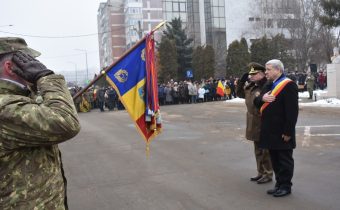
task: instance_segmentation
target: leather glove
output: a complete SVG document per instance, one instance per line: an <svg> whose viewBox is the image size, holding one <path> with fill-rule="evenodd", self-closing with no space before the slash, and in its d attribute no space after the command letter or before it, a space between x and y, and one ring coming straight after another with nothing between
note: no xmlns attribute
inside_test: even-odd
<svg viewBox="0 0 340 210"><path fill-rule="evenodd" d="M244 82L248 81L249 75L249 73L245 73L245 75L244 73L240 79L240 82L242 83L246 83Z"/></svg>
<svg viewBox="0 0 340 210"><path fill-rule="evenodd" d="M51 75L49 74L54 74L54 72L46 68L46 66L42 64L42 63L31 56L20 51L19 51L15 53L14 54L12 60L19 68L13 68L13 72L25 80L33 84L36 84L37 80L44 76Z"/></svg>

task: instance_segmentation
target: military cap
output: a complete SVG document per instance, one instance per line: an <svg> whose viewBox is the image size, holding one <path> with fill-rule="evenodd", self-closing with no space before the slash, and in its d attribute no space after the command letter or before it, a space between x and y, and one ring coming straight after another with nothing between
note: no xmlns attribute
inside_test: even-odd
<svg viewBox="0 0 340 210"><path fill-rule="evenodd" d="M41 53L28 47L26 42L23 38L15 37L0 37L0 55L17 51L21 51L34 57L37 57L41 55Z"/></svg>
<svg viewBox="0 0 340 210"><path fill-rule="evenodd" d="M265 67L260 64L255 62L252 62L248 64L248 66L250 69L249 74L255 74L261 71L264 72L265 72Z"/></svg>

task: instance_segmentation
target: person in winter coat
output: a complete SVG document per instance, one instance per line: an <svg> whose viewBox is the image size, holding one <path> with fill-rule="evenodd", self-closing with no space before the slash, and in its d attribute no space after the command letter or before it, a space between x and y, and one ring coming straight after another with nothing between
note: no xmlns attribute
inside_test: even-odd
<svg viewBox="0 0 340 210"><path fill-rule="evenodd" d="M266 192L276 197L288 196L291 192L292 182L294 167L293 150L296 146L295 128L298 116L298 87L293 81L285 77L283 63L279 60L274 59L267 62L265 74L269 82L264 87L260 95L254 99L255 105L260 109L261 115L260 148L264 148L269 150L276 181L275 187Z"/></svg>

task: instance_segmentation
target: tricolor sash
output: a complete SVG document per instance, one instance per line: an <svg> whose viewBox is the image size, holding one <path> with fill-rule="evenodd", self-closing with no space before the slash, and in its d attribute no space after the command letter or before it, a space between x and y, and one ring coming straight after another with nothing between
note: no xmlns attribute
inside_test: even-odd
<svg viewBox="0 0 340 210"><path fill-rule="evenodd" d="M275 86L272 89L271 95L275 96L276 97L283 89L288 83L292 81L292 80L287 78L283 78L282 80L277 83L272 84ZM260 110L261 115L262 113L266 107L270 104L269 102L265 102L261 107Z"/></svg>

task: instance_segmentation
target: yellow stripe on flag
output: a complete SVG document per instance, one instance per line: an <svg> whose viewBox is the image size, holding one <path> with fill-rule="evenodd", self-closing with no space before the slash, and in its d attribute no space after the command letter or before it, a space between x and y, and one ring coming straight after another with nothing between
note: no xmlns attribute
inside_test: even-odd
<svg viewBox="0 0 340 210"><path fill-rule="evenodd" d="M125 106L125 107L130 114L132 119L135 121L138 119L145 113L146 107L145 103L143 99L145 94L144 91L145 79L142 79L137 85L132 88L121 97L122 100Z"/></svg>

